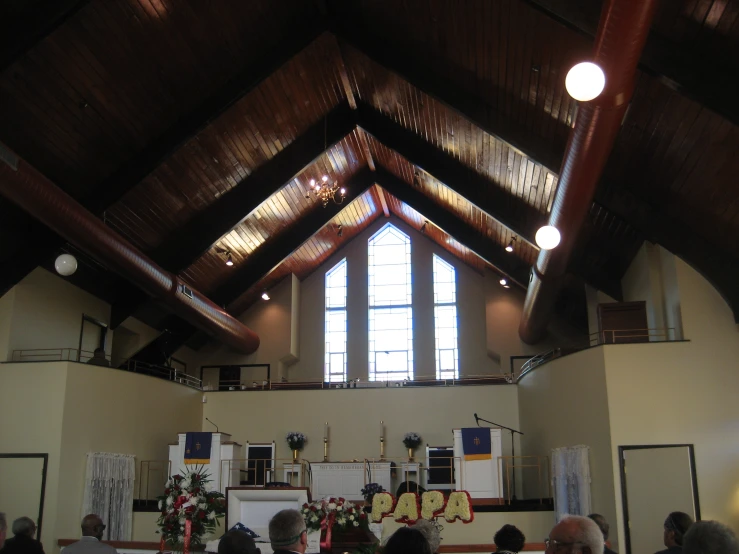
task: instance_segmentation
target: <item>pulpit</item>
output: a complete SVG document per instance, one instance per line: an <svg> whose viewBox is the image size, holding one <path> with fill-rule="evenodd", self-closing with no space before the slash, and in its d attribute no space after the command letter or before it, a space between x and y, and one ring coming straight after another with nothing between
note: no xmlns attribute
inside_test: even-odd
<svg viewBox="0 0 739 554"><path fill-rule="evenodd" d="M224 433L212 433L210 463L198 464L204 466L204 470L210 474L212 480L210 484L212 488L225 494L226 487L238 485L242 466L242 445L231 440L231 435ZM194 465L185 465L187 433L178 433L178 442L170 443L169 448L169 458L172 475L179 473Z"/></svg>
<svg viewBox="0 0 739 554"><path fill-rule="evenodd" d="M462 431L458 429L453 429L454 447L455 487L460 490L466 490L472 498L500 499L502 495L499 473L499 459L502 454L501 433L501 428L490 428L491 442L491 459L465 460L462 437Z"/></svg>

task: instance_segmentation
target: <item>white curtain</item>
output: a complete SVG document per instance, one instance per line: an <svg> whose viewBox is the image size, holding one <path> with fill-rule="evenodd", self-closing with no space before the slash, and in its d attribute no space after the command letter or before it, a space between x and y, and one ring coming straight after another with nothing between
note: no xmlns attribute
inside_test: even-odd
<svg viewBox="0 0 739 554"><path fill-rule="evenodd" d="M552 462L552 484L554 495L555 516L557 521L565 514L578 515L587 515L591 513L591 500L590 487L591 481L589 463L589 446L577 445L579 446L557 448L552 450L551 456Z"/></svg>
<svg viewBox="0 0 739 554"><path fill-rule="evenodd" d="M93 513L99 515L107 527L104 534L104 540L130 541L132 532L132 511L135 475L135 463L133 455L106 453L88 453L82 516Z"/></svg>

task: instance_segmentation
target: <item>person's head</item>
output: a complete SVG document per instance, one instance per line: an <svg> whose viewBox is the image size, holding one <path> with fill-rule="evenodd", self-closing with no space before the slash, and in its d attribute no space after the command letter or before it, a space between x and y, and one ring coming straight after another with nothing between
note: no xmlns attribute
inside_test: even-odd
<svg viewBox="0 0 739 554"><path fill-rule="evenodd" d="M739 542L736 536L732 530L726 526L716 521L700 521L692 524L684 535L683 542L683 554L736 554L739 550Z"/></svg>
<svg viewBox="0 0 739 554"><path fill-rule="evenodd" d="M546 549L545 554L603 554L604 546L603 536L597 524L587 517L566 515L551 530L549 536L545 541Z"/></svg>
<svg viewBox="0 0 739 554"><path fill-rule="evenodd" d="M99 347L94 350L94 357L101 358L105 358L106 356L105 350L103 348Z"/></svg>
<svg viewBox="0 0 739 554"><path fill-rule="evenodd" d="M12 529L13 534L17 536L20 535L24 535L32 538L35 534L36 530L36 526L34 522L31 518L25 517L20 517L13 522Z"/></svg>
<svg viewBox="0 0 739 554"><path fill-rule="evenodd" d="M256 547L255 541L246 532L239 530L231 530L220 539L218 547L218 554L261 554L260 549Z"/></svg>
<svg viewBox="0 0 739 554"><path fill-rule="evenodd" d="M83 519L81 523L82 536L93 537L102 540L104 531L106 527L103 523L102 519L97 514L88 514Z"/></svg>
<svg viewBox="0 0 739 554"><path fill-rule="evenodd" d="M431 548L428 541L422 532L412 527L402 527L397 530L390 536L385 545L384 554L432 554Z"/></svg>
<svg viewBox="0 0 739 554"><path fill-rule="evenodd" d="M2 548L7 534L7 521L5 513L0 512L0 548Z"/></svg>
<svg viewBox="0 0 739 554"><path fill-rule="evenodd" d="M493 539L498 551L504 550L512 552L519 552L523 549L525 541L525 536L518 528L507 523L496 532Z"/></svg>
<svg viewBox="0 0 739 554"><path fill-rule="evenodd" d="M273 550L289 550L304 553L307 546L307 528L303 517L298 510L291 509L286 509L279 512L273 516L269 523L269 537Z"/></svg>
<svg viewBox="0 0 739 554"><path fill-rule="evenodd" d="M429 544L430 551L433 554L438 552L441 540L440 535L439 528L430 521L426 519L420 519L411 527L414 529L422 533Z"/></svg>
<svg viewBox="0 0 739 554"><path fill-rule="evenodd" d="M692 517L685 513L681 512L671 512L667 517L664 523L663 543L667 547L682 546L684 536L693 523Z"/></svg>
<svg viewBox="0 0 739 554"><path fill-rule="evenodd" d="M604 541L608 541L609 531L610 527L605 517L599 514L594 513L587 516L596 523L600 529L602 533Z"/></svg>

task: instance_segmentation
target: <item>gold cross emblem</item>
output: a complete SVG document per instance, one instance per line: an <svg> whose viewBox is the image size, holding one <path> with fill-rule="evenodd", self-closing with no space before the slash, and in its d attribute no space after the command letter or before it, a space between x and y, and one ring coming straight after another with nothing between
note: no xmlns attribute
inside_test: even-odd
<svg viewBox="0 0 739 554"><path fill-rule="evenodd" d="M200 450L201 449L201 445L198 441L195 446L196 446L196 450Z"/></svg>
<svg viewBox="0 0 739 554"><path fill-rule="evenodd" d="M190 448L189 450L188 448L186 451L187 454L190 454L191 452Z"/></svg>
<svg viewBox="0 0 739 554"><path fill-rule="evenodd" d="M481 442L480 438L476 436L473 441L474 444L476 445L480 445L481 443Z"/></svg>

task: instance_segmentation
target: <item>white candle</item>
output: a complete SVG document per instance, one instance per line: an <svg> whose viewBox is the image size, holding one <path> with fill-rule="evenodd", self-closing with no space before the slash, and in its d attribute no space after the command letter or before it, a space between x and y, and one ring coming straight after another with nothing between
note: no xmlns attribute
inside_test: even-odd
<svg viewBox="0 0 739 554"><path fill-rule="evenodd" d="M383 421L381 421L380 426L380 438L383 438L384 434L384 428Z"/></svg>
<svg viewBox="0 0 739 554"><path fill-rule="evenodd" d="M327 439L328 433L328 424L329 423L325 422L324 431L324 439Z"/></svg>

